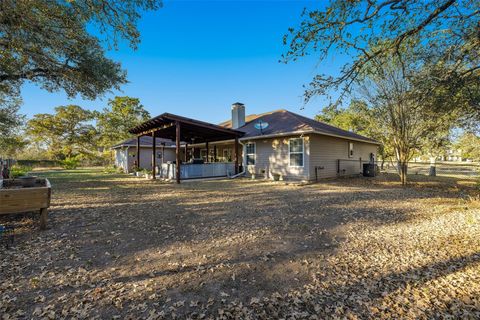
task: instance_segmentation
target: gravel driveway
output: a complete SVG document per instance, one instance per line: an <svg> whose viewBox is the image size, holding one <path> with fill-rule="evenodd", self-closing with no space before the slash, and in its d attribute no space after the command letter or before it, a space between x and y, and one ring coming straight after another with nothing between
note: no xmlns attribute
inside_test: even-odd
<svg viewBox="0 0 480 320"><path fill-rule="evenodd" d="M480 199L478 185L474 180L439 178L429 181L420 176L412 176L413 184L403 189L390 174L371 179L357 178L334 180L308 185L298 185L241 179L184 183L180 185L148 181L123 175L102 174L98 169L44 172L53 184L53 197L48 230L41 233L29 214L22 217L0 217L0 223L14 224L17 232L13 249L0 251L0 314L4 318L148 318L152 319L191 318L249 319L400 318L480 318Z"/></svg>

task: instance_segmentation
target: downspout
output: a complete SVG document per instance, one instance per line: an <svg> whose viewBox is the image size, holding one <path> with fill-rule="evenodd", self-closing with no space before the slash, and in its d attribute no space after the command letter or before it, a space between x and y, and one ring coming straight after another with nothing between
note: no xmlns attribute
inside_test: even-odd
<svg viewBox="0 0 480 320"><path fill-rule="evenodd" d="M242 144L242 165L243 171L239 173L232 176L229 176L230 179L234 179L245 174L246 172L245 154L245 146L239 139L238 141L241 146ZM237 150L236 152L238 152Z"/></svg>

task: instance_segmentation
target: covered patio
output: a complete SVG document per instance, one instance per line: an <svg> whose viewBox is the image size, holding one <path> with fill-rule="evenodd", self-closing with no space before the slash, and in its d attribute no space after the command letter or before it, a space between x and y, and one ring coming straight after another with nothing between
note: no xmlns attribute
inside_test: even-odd
<svg viewBox="0 0 480 320"><path fill-rule="evenodd" d="M160 173L162 177L173 179L179 184L181 180L199 178L205 178L227 176L229 173L238 174L239 170L240 157L239 153L239 138L243 136L243 132L231 129L201 121L180 116L168 113L164 113L131 129L129 132L137 136L137 163L140 163L140 137L148 135L152 137L152 166L153 180ZM209 142L233 141L234 146L233 151L233 162L217 162L216 155L213 162L209 161L212 160L207 156L205 160L200 158L200 149L195 147L202 145L208 156L210 152ZM163 163L160 167L160 172L157 173L156 152L156 138L160 138L169 139L175 141L176 149L176 161L169 163ZM181 149L185 150L182 155ZM213 154L217 154L216 149Z"/></svg>

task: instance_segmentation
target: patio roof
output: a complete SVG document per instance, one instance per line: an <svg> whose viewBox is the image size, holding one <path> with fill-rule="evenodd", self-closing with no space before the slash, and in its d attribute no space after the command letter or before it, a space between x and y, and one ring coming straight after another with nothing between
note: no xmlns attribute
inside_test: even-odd
<svg viewBox="0 0 480 320"><path fill-rule="evenodd" d="M244 132L201 121L180 116L168 113L164 113L129 130L129 132L138 136L150 135L154 132L156 137L159 137L176 141L176 123L180 124L180 141L188 143L200 143L225 140L238 138L244 135Z"/></svg>
<svg viewBox="0 0 480 320"><path fill-rule="evenodd" d="M157 137L175 141L176 148L175 173L176 182L180 184L182 160L180 156L181 141L185 143L185 161L187 161L186 151L188 144L207 143L207 155L208 153L208 142L210 142L234 139L235 161L235 174L238 174L239 162L239 151L238 153L239 140L245 133L241 131L231 129L201 121L188 118L168 113L164 113L143 123L129 130L130 133L137 135L137 159L136 163L140 164L140 137L148 135L152 136L152 141L153 155L155 154L156 145L155 141ZM152 170L154 180L156 173L156 157L152 156Z"/></svg>

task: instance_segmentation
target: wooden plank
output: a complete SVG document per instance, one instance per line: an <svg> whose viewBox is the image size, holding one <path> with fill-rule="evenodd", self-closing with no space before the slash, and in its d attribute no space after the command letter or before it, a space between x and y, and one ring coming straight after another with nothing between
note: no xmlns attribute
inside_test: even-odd
<svg viewBox="0 0 480 320"><path fill-rule="evenodd" d="M11 214L28 212L33 211L40 211L41 216L40 221L40 228L43 229L46 227L47 215L47 209L50 205L51 199L51 185L47 178L44 180L45 186L41 186L28 188L8 189L6 188L0 189L0 215L5 214ZM18 180L4 180L5 185L18 185Z"/></svg>
<svg viewBox="0 0 480 320"><path fill-rule="evenodd" d="M41 230L45 230L47 225L48 210L47 208L44 208L40 209L40 228Z"/></svg>

